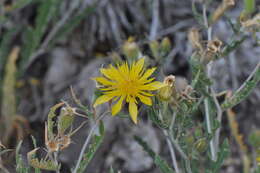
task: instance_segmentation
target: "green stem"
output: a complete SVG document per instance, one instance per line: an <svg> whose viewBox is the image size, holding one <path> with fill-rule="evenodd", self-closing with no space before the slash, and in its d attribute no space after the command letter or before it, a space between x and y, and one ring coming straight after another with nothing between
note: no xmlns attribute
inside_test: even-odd
<svg viewBox="0 0 260 173"><path fill-rule="evenodd" d="M209 134L212 134L212 129L210 117L209 102L209 98L207 98L204 100L205 114L206 118L206 122L207 130ZM214 142L214 141L212 138L210 141L210 145L211 159L214 161L218 160L217 159L216 152L216 148Z"/></svg>
<svg viewBox="0 0 260 173"><path fill-rule="evenodd" d="M260 62L259 62L253 71L247 79L241 86L234 94L231 98L226 100L221 106L221 107L223 111L233 107L238 104L246 98L252 91L257 85L260 80Z"/></svg>

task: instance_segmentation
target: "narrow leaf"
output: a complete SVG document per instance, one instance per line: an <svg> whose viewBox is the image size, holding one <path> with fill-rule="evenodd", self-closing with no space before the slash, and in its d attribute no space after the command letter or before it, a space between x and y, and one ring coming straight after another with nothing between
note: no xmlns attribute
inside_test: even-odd
<svg viewBox="0 0 260 173"><path fill-rule="evenodd" d="M93 141L92 143L87 150L82 160L81 161L79 168L77 171L77 173L83 173L90 162L93 158L97 150L100 146L103 141L104 137L104 133L99 136L97 135L93 136ZM101 131L100 133L102 133Z"/></svg>
<svg viewBox="0 0 260 173"><path fill-rule="evenodd" d="M169 166L165 160L164 160L150 148L148 144L139 137L138 136L134 136L134 138L138 144L142 146L144 151L146 151L151 158L153 158L155 165L160 169L162 173L174 173L174 172L170 166Z"/></svg>

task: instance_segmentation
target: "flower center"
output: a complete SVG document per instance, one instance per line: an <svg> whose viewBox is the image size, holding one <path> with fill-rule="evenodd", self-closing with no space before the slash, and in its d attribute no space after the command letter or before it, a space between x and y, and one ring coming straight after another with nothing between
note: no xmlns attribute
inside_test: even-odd
<svg viewBox="0 0 260 173"><path fill-rule="evenodd" d="M123 94L124 93L128 95L135 96L138 92L138 85L137 81L133 80L125 80L124 83L123 81L119 87Z"/></svg>

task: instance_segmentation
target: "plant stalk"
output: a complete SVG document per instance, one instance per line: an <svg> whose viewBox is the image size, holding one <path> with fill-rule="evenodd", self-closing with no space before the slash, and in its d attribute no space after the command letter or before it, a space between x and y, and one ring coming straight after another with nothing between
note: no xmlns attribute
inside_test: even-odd
<svg viewBox="0 0 260 173"><path fill-rule="evenodd" d="M95 121L95 123L91 129L88 135L82 148L75 168L73 171L73 173L77 173L78 168L79 170L80 163L82 159L86 149L95 130L98 127L99 121L103 119L107 113L108 113L110 112L106 112L104 113L98 117Z"/></svg>

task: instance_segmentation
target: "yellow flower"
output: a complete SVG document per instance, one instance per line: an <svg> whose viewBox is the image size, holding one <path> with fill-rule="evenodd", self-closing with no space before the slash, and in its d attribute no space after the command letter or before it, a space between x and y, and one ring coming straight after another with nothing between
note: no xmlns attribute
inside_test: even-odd
<svg viewBox="0 0 260 173"><path fill-rule="evenodd" d="M124 99L128 103L129 107L129 112L132 119L136 124L137 122L138 109L137 104L139 99L144 104L151 106L152 105L152 101L150 97L154 95L148 91L157 90L165 85L160 82L154 80L154 78L149 78L155 70L157 68L152 68L145 70L144 65L145 60L144 61L144 57L136 62L134 62L129 66L127 62L119 64L115 67L111 65L107 68L101 68L100 71L103 75L102 77L97 77L93 79L102 85L100 89L103 93L103 95L97 98L94 104L94 108L95 107L100 104L110 101L114 103L111 111L114 116L121 110Z"/></svg>

